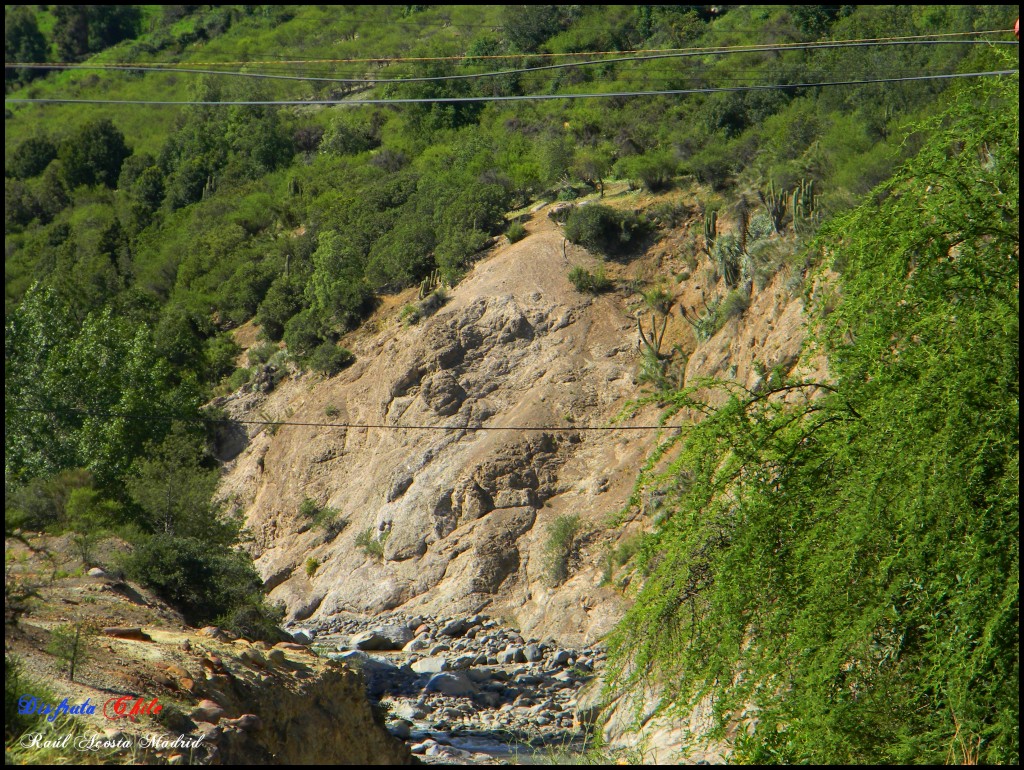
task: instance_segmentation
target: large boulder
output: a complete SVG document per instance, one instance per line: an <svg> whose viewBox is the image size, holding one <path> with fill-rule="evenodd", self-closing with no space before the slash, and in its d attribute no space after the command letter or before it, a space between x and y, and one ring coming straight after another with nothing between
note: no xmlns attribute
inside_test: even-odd
<svg viewBox="0 0 1024 770"><path fill-rule="evenodd" d="M400 650L413 639L413 633L407 626L394 624L377 627L371 630L356 634L351 637L349 644L351 648L359 650Z"/></svg>

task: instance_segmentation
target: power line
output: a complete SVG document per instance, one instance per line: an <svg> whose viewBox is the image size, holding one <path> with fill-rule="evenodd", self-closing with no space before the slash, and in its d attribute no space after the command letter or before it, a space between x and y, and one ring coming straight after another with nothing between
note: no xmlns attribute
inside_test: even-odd
<svg viewBox="0 0 1024 770"><path fill-rule="evenodd" d="M164 65L108 63L82 64L56 63L5 63L5 68L74 70L86 69L118 71L166 72L229 76L280 80L375 85L479 79L537 72L621 63L629 63L669 59L754 53L907 45L1018 45L1017 41L983 40L889 40L885 41L806 43L759 46L726 47L714 49L693 49L639 56L622 56L615 58L528 67L480 73L469 73L445 75L389 78L336 78L322 76L294 75L202 69Z"/></svg>
<svg viewBox="0 0 1024 770"><path fill-rule="evenodd" d="M203 417L188 415L170 415L108 412L74 408L60 409L48 409L21 407L8 407L10 411L40 414L63 415L73 414L91 417L156 422L169 422L173 421L209 424L245 424L250 425L356 429L463 431L569 432L576 431L603 432L622 430L646 431L679 428L671 425L563 426L488 426L456 425L448 426L393 424L380 423L374 424L302 422Z"/></svg>
<svg viewBox="0 0 1024 770"><path fill-rule="evenodd" d="M249 66L257 64L320 64L343 63L367 63L386 64L394 62L415 62L534 58L611 55L682 52L708 52L741 49L748 52L753 52L808 44L798 42L787 44L769 44L738 46L698 47L671 49L648 49L547 53L525 53L478 55L459 55L432 57L390 57L386 56L355 58L309 59L297 60L279 59L194 62L170 62L158 63L154 66L221 66L228 65ZM819 41L825 44L865 43L897 41L908 41L935 38L963 37L1014 33L1013 29L986 30L872 38L850 39L835 41ZM31 62L13 65L25 67L36 64L43 65L73 66L78 63ZM138 62L110 62L110 64L136 65ZM1016 45L1016 41L984 41L989 42L1006 42Z"/></svg>
<svg viewBox="0 0 1024 770"><path fill-rule="evenodd" d="M293 100L180 101L53 98L5 98L5 103L18 104L92 104L170 106L364 106L368 105L457 103L543 100L640 97L649 96L676 96L714 93L793 89L968 78L1019 74L1018 69L981 72L921 75L892 78L874 78L808 83L755 85L663 90L572 94L546 94L490 96L400 98L367 99Z"/></svg>

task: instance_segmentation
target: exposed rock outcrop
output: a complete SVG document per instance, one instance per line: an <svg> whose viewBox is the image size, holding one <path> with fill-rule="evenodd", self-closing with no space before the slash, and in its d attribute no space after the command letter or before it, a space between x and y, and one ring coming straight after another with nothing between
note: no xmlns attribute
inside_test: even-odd
<svg viewBox="0 0 1024 770"><path fill-rule="evenodd" d="M274 600L286 604L289 620L323 621L340 612L374 614L396 609L433 614L488 612L513 617L522 629L576 644L595 642L621 617L625 599L601 579L601 549L617 536L603 524L626 503L640 466L655 437L654 431L580 429L609 426L629 400L639 396L636 299L623 292L594 296L578 293L567 280L570 262L588 264L594 257L565 243L555 224L538 214L528 238L490 254L451 293L451 302L417 326L405 327L387 312L344 343L356 353L356 364L334 378L299 375L268 394L242 394L221 404L231 414L312 423L330 421L343 428L283 427L274 433L251 431L247 447L229 465L221 494L242 509L255 538L254 555ZM686 377L724 376L755 389L764 370L795 365L803 336L801 301L790 296L779 278L753 296L746 318L731 321L707 342L698 345L689 326L677 317L671 322L665 346L678 343L687 353ZM559 516L578 515L590 536L577 570L561 585L551 588L544 559L549 527ZM339 512L331 528L315 527L298 512L306 496ZM714 287L706 275L678 288L677 302L693 306ZM623 425L655 424L658 412L652 406ZM302 567L311 556L319 565L311 578Z"/></svg>

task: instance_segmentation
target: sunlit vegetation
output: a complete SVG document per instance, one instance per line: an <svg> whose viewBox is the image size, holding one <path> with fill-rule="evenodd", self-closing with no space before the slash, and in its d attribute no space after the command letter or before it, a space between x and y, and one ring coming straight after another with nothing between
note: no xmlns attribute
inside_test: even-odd
<svg viewBox="0 0 1024 770"><path fill-rule="evenodd" d="M817 303L820 338L840 382L802 410L739 395L681 440L675 473L676 508L629 561L651 571L620 647L684 688L676 694L682 704L706 681L731 682L742 667L746 686L796 697L763 698L766 726L744 750L756 761L943 761L956 735L979 743L969 758L1014 763L1016 658L1015 544L1004 516L1015 493L1016 295L1008 270L1015 267L1017 142L1006 137L1017 100L997 92L948 114L950 80L564 100L486 101L492 97L616 93L809 83L1016 68L1016 54L965 44L781 50L587 64L605 52L880 38L1010 28L1017 10L1007 6L8 6L5 10L6 61L152 64L271 73L262 58L353 60L304 66L275 62L272 73L324 79L276 80L171 71L9 68L4 79L7 98L253 102L292 100L300 105L7 104L5 128L5 528L122 533L135 549L123 568L180 607L192 623L223 622L249 634L272 636L278 611L266 605L237 521L213 502L215 429L202 421L201 404L250 382L269 365L280 379L294 366L334 376L354 361L345 340L392 293L431 284L400 318L409 324L436 311L495 235L524 236L505 216L539 201L590 199L566 215L565 236L598 256L627 263L673 228L687 226L688 262L679 282L712 273L728 290L683 313L701 342L745 316L752 295L781 271L794 296L807 289L810 263L829 258L840 295ZM655 356L645 378L661 403L689 404L681 375ZM251 320L262 338L243 367L230 333ZM909 128L939 114L964 124L961 137ZM570 278L582 292L611 288L607 277L578 268ZM361 531L356 546L380 560L385 536ZM666 192L695 196L696 204L632 205ZM343 80L486 75L461 79L354 84ZM482 100L358 105L358 99L463 99ZM924 147L916 166L878 188ZM671 296L650 296L653 313L669 308Z"/></svg>

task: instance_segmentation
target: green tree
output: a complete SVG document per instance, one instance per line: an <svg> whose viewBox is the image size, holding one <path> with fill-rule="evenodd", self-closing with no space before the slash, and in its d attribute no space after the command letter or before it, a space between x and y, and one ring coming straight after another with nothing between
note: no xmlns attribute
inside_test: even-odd
<svg viewBox="0 0 1024 770"><path fill-rule="evenodd" d="M24 179L37 176L43 172L46 168L57 156L57 148L51 140L45 135L28 137L17 146L5 166L5 175L20 179Z"/></svg>
<svg viewBox="0 0 1024 770"><path fill-rule="evenodd" d="M353 327L370 306L371 294L362 274L362 258L352 242L332 229L320 233L316 250L312 254L313 272L305 291L314 312L322 316L333 318L345 327Z"/></svg>
<svg viewBox="0 0 1024 770"><path fill-rule="evenodd" d="M166 422L138 420L133 415L150 413L157 404L162 412L185 413L195 408L198 392L194 379L185 378L177 385L172 384L168 365L157 356L147 328L117 317L109 310L88 314L77 331L69 309L53 291L34 286L7 322L5 340L5 469L12 479L27 479L78 466L92 470L101 489L123 477L146 442L165 434Z"/></svg>
<svg viewBox="0 0 1024 770"><path fill-rule="evenodd" d="M69 188L85 185L101 184L113 188L117 182L123 162L131 155L123 134L108 118L100 118L86 123L73 134L62 142L59 153L63 168L64 179Z"/></svg>
<svg viewBox="0 0 1024 770"><path fill-rule="evenodd" d="M217 470L203 468L202 461L206 453L202 437L185 429L179 422L162 442L151 442L133 464L132 472L125 485L130 498L143 512L142 522L146 530L176 538L194 538L216 545L225 546L234 543L239 531L237 522L219 516L212 499L218 480Z"/></svg>
<svg viewBox="0 0 1024 770"><path fill-rule="evenodd" d="M510 44L520 51L528 53L536 51L541 44L562 29L564 17L561 7L550 5L525 5L521 6L508 6L503 12L503 28L506 38Z"/></svg>
<svg viewBox="0 0 1024 770"><path fill-rule="evenodd" d="M47 59L48 47L45 39L38 27L35 15L28 6L5 6L5 62L40 63ZM9 85L25 83L44 74L45 70L9 67L5 69L5 83Z"/></svg>
<svg viewBox="0 0 1024 770"><path fill-rule="evenodd" d="M56 5L53 10L55 21L53 31L53 37L57 50L57 55L61 61L75 61L80 57L85 55L89 49L89 31L88 6L76 5Z"/></svg>
<svg viewBox="0 0 1024 770"><path fill-rule="evenodd" d="M757 730L739 741L737 759L760 763L989 762L1015 764L1019 761L1019 371L1017 257L1019 248L1018 85L1009 78L960 91L916 158L856 209L825 227L817 246L823 258L813 345L828 357L829 383L769 378L756 396L728 383L716 408L700 396L707 383L656 397L672 404L669 415L701 410L707 417L656 448L633 502L649 489L664 495L665 512L638 560L645 581L612 641L615 677L636 684L654 671L666 688L666 702L684 711L708 694L722 723L753 699L759 709Z"/></svg>

